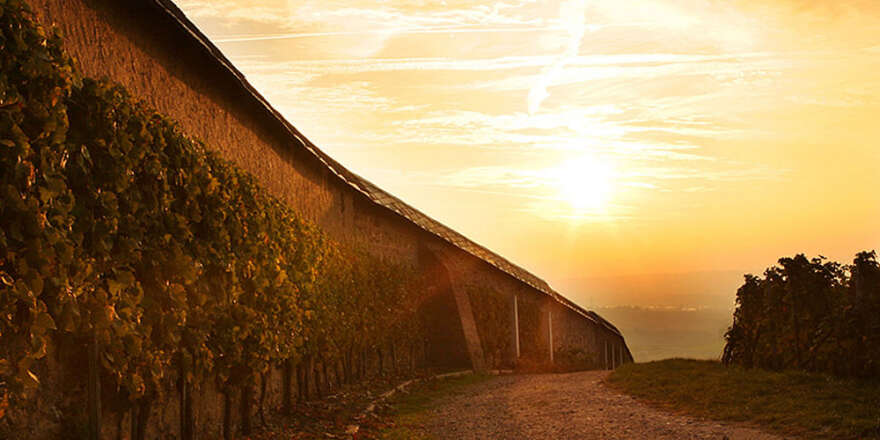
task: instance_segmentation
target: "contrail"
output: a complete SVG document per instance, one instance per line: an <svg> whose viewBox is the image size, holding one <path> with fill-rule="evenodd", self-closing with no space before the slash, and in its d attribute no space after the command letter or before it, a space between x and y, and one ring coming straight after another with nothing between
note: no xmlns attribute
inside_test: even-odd
<svg viewBox="0 0 880 440"><path fill-rule="evenodd" d="M245 36L220 37L212 40L216 43L243 42L258 41L279 40L303 38L338 36L343 36L396 33L401 34L428 34L451 33L494 33L517 32L556 31L569 30L564 26L545 26L540 27L496 28L470 28L454 27L432 28L396 28L359 31L341 31L329 32L297 33Z"/></svg>
<svg viewBox="0 0 880 440"><path fill-rule="evenodd" d="M543 70L537 82L530 91L528 97L528 108L529 114L536 114L541 104L549 95L547 88L556 78L569 61L577 57L580 45L587 28L585 22L586 0L571 0L560 5L560 19L562 26L569 34L569 39L565 51L557 58L555 62Z"/></svg>

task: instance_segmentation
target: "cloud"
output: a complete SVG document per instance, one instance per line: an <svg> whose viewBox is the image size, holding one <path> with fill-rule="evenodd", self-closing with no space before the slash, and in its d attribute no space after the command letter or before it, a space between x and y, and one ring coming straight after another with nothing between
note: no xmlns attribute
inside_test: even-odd
<svg viewBox="0 0 880 440"><path fill-rule="evenodd" d="M282 0L177 0L176 4L190 17L198 19L209 19L220 20L224 22L252 22L275 25L281 27L286 27L290 21L287 2Z"/></svg>
<svg viewBox="0 0 880 440"><path fill-rule="evenodd" d="M667 157L660 163L638 165L643 158L621 155L613 160L618 163L629 163L627 167L611 172L608 177L618 189L627 188L638 191L650 191L668 188L669 181L682 181L674 186L684 192L699 191L709 191L716 184L726 182L759 181L776 181L785 179L791 170L757 164L751 164L705 157L707 164L697 167L686 163L693 158ZM561 200L560 184L564 184L562 172L570 161L563 160L546 166L530 167L526 164L476 166L448 172L433 180L434 184L453 187L477 189L489 191L514 191L519 194L526 194L541 200ZM606 150L602 155L611 158L616 157ZM576 153L573 157L583 157Z"/></svg>
<svg viewBox="0 0 880 440"><path fill-rule="evenodd" d="M596 105L564 107L532 116L524 113L492 114L469 111L438 111L426 113L391 123L397 130L382 132L383 140L406 139L422 145L446 145L472 149L493 149L512 152L531 152L544 155L549 152L570 153L589 151L624 157L629 160L657 161L668 160L705 161L712 158L698 154L700 140L740 134L741 130L720 126L716 121L683 117L660 120L638 115L638 108L631 106Z"/></svg>
<svg viewBox="0 0 880 440"><path fill-rule="evenodd" d="M460 59L448 57L410 57L388 58L360 58L317 60L277 61L270 64L264 63L259 68L263 70L284 71L291 72L302 71L319 72L324 75L330 75L377 72L431 71L497 71L528 68L543 65L549 57L535 56L507 56L494 58Z"/></svg>
<svg viewBox="0 0 880 440"><path fill-rule="evenodd" d="M388 27L375 29L369 29L350 31L307 32L293 33L259 34L220 36L213 41L217 43L246 42L282 40L305 38L351 36L386 35L392 34L401 35L411 34L442 34L446 35L461 34L521 33L526 32L542 32L558 30L561 28L554 26L508 27L494 28L467 26L460 26L419 27L407 28L392 28Z"/></svg>
<svg viewBox="0 0 880 440"><path fill-rule="evenodd" d="M748 181L763 181L767 180L776 181L784 179L790 172L789 170L759 165L751 165L734 162L725 162L718 164L715 168L703 167L699 168L675 166L631 167L627 170L626 177L633 179L646 179L654 181L667 181L671 180L692 181L700 181L708 183ZM701 189L710 188L707 186L700 186Z"/></svg>
<svg viewBox="0 0 880 440"><path fill-rule="evenodd" d="M500 2L491 7L475 1L423 2L380 2L317 0L215 0L180 0L179 6L201 26L207 24L205 31L215 42L237 49L248 44L256 45L267 42L307 39L308 50L320 53L341 53L358 57L370 57L381 53L395 40L415 37L425 39L432 35L444 36L472 34L475 39L490 35L527 34L559 30L553 23L520 10L532 2Z"/></svg>
<svg viewBox="0 0 880 440"><path fill-rule="evenodd" d="M811 144L792 140L825 133L812 126L797 127L793 120L821 105L828 114L877 104L880 86L864 72L876 71L880 43L872 26L849 26L864 33L859 40L836 38L824 19L815 28L805 25L833 3L768 0L765 14L748 14L744 5L765 2L694 2L690 0L625 0L606 2L575 0L485 2L473 0L367 2L327 0L181 0L188 14L205 19L211 35L276 107L325 150L357 170L383 166L422 172L396 180L399 186L432 185L431 191L466 191L511 198L510 207L533 215L575 218L582 215L562 200L551 170L564 160L591 153L618 165L615 185L626 195L651 195L613 200L607 213L590 213L596 218L644 218L648 205L668 203L671 210L713 196L712 191L747 190L769 180L790 178L789 171L761 164L783 164L775 158L784 154L798 159ZM797 19L786 15L783 8L802 8Z"/></svg>
<svg viewBox="0 0 880 440"><path fill-rule="evenodd" d="M606 80L628 85L628 88L638 88L652 85L652 81L668 78L691 76L709 78L720 80L745 78L746 75L761 74L792 69L799 59L790 57L784 58L772 53L744 53L731 55L673 54L629 54L586 56L574 57L566 61L567 68L554 74L554 86L562 86L589 83ZM499 91L530 90L530 96L536 83L541 84L544 79L544 74L521 74L471 82L460 86L466 88ZM582 86L581 90L594 90ZM596 87L600 90L604 90L608 87Z"/></svg>
<svg viewBox="0 0 880 440"><path fill-rule="evenodd" d="M328 75L354 73L409 71L416 70L499 71L515 69L526 69L545 66L557 58L551 55L509 55L496 57L472 58L438 57L352 58L282 60L259 64L243 63L243 67L263 70L290 71L309 70ZM748 67L744 70L764 68L760 60L770 60L775 55L764 53L746 53L731 55L640 53L623 54L603 54L572 57L567 63L569 69L605 68L607 73L595 75L599 78L612 78L623 73L626 77L641 76L655 76L689 71L710 74L728 73L742 70L732 66L755 63L755 67ZM492 88L494 83L477 83L472 85L443 84L448 87ZM524 88L537 77L533 75L514 76ZM570 83L569 78L576 79L576 73L581 71L575 70L574 74L565 73L562 83ZM623 69L637 69L626 73ZM238 36L229 41L238 41Z"/></svg>
<svg viewBox="0 0 880 440"><path fill-rule="evenodd" d="M578 55L581 43L587 28L585 21L586 0L569 0L561 3L559 18L561 24L568 34L568 40L564 52L549 66L543 70L537 81L531 88L528 95L528 108L529 114L536 114L541 104L549 95L547 88L556 78L562 70L567 62Z"/></svg>
<svg viewBox="0 0 880 440"><path fill-rule="evenodd" d="M254 40L277 38L296 38L300 35L321 36L363 32L382 32L391 29L432 32L466 26L523 26L540 27L542 19L514 12L530 2L506 3L501 1L491 7L477 1L413 2L401 1L378 4L353 1L313 0L177 0L178 6L190 16L203 19L210 18L228 23L244 21L263 23L284 24L286 28L299 32L266 34L255 32ZM325 32L303 32L302 29L320 29ZM238 35L243 39L248 35Z"/></svg>
<svg viewBox="0 0 880 440"><path fill-rule="evenodd" d="M467 168L449 173L441 178L438 183L442 185L471 188L482 187L500 187L506 189L513 189L536 188L545 186L549 183L544 179L540 171L519 169L502 166L484 166Z"/></svg>
<svg viewBox="0 0 880 440"><path fill-rule="evenodd" d="M880 5L874 0L849 0L845 1L833 0L739 0L736 2L747 7L764 6L771 5L785 8L793 12L803 13L808 12L818 12L832 16L837 16L848 13L873 14L880 12Z"/></svg>

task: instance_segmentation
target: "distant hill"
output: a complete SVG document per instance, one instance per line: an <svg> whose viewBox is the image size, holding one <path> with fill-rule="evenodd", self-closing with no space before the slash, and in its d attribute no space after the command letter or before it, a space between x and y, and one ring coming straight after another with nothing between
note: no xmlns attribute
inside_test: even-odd
<svg viewBox="0 0 880 440"><path fill-rule="evenodd" d="M613 323L621 330L636 361L641 362L677 357L683 357L701 359L719 359L724 346L723 334L732 322L732 309L692 309L624 307L612 307L610 308L596 308L595 311Z"/></svg>
<svg viewBox="0 0 880 440"><path fill-rule="evenodd" d="M573 300L588 308L626 306L651 307L702 308L733 309L736 290L743 282L743 276L747 271L710 271L679 273L626 275L574 278L553 280L553 286Z"/></svg>
<svg viewBox="0 0 880 440"><path fill-rule="evenodd" d="M613 323L622 331L637 362L655 360L673 357L688 357L702 359L719 359L724 346L723 334L731 324L737 288L743 283L744 271L706 271L700 272L589 277L555 280L554 286L585 307L596 311Z"/></svg>

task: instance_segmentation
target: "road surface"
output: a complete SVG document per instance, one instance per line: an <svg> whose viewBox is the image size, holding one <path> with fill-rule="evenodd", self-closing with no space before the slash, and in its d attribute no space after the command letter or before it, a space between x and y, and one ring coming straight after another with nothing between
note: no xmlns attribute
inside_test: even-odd
<svg viewBox="0 0 880 440"><path fill-rule="evenodd" d="M438 399L433 405L423 426L434 438L443 439L690 439L768 440L781 438L741 425L706 421L667 412L651 407L611 389L602 383L608 373L603 370L565 374L519 375L502 376L468 387L455 394Z"/></svg>

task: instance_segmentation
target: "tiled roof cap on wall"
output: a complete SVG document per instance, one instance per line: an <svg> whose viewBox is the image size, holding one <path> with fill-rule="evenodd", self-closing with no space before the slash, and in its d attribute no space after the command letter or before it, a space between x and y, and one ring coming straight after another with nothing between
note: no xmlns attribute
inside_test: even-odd
<svg viewBox="0 0 880 440"><path fill-rule="evenodd" d="M585 310L552 289L548 283L520 267L435 220L342 166L314 145L289 122L246 80L244 76L222 53L185 15L171 0L143 0L157 8L179 25L180 29L205 51L227 72L232 76L251 97L297 141L299 147L304 148L316 157L330 171L348 185L378 205L388 209L413 223L422 229L444 240L495 267L516 279L553 298L558 302L587 319L619 335L618 329L594 312Z"/></svg>

